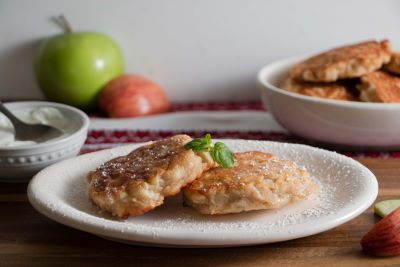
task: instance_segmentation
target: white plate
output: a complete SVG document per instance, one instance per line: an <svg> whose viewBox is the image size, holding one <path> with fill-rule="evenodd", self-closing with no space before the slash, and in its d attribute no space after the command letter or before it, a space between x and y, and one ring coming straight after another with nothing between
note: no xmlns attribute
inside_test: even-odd
<svg viewBox="0 0 400 267"><path fill-rule="evenodd" d="M100 212L88 199L85 175L101 163L116 156L125 154L141 144L134 144L84 155L58 163L43 170L32 179L28 188L28 196L31 203L39 212L52 219L63 224L110 239L126 243L167 246L205 247L250 245L288 240L320 233L353 219L369 207L377 196L378 186L375 176L364 166L350 158L331 152L303 145L279 143L263 141L223 140L235 151L259 150L272 153L281 158L293 160L298 164L307 168L311 175L322 185L322 192L304 201L293 204L281 209L249 212L232 215L207 216L198 214L190 208L182 206L181 195L167 199L164 205L142 216L125 220L120 220Z"/></svg>

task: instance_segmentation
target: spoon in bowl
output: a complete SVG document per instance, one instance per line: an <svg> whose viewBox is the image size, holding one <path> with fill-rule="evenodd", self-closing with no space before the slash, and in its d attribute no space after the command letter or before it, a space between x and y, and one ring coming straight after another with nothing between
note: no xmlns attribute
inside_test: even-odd
<svg viewBox="0 0 400 267"><path fill-rule="evenodd" d="M58 137L64 134L63 132L57 128L49 125L39 124L32 124L26 123L22 121L6 108L4 104L0 100L0 111L10 120L14 127L15 139L21 141L26 141L26 140L38 142L44 142Z"/></svg>

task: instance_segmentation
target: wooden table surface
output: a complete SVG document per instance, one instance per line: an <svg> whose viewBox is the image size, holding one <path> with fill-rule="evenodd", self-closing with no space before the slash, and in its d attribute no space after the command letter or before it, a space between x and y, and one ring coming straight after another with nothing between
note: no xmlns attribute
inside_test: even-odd
<svg viewBox="0 0 400 267"><path fill-rule="evenodd" d="M400 266L400 256L388 258L375 258L364 255L360 250L359 240L378 220L373 214L372 207L351 221L332 230L313 236L285 242L247 247L208 249L187 249L142 247L116 243L102 239L93 235L70 228L48 219L34 210L27 201L26 190L26 184L0 184L0 266L106 266L122 264L129 266L188 266L192 267L201 266L268 266L319 266ZM400 198L400 159L360 159L359 161L372 170L378 179L380 187L378 200Z"/></svg>

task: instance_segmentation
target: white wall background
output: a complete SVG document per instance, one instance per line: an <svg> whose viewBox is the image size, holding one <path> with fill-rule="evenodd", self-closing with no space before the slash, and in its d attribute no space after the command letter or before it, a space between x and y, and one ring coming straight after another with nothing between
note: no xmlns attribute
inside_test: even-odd
<svg viewBox="0 0 400 267"><path fill-rule="evenodd" d="M339 1L317 0L282 0L278 1L254 0L119 0L0 0L0 99L39 99L43 97L35 83L32 71L32 62L35 49L40 39L60 32L59 28L50 20L51 16L63 13L68 17L75 30L94 30L111 35L120 45L124 53L127 72L140 73L154 80L164 87L172 101L197 100L242 100L257 99L258 95L255 86L255 75L259 68L270 61L279 58L317 51L339 45L372 38L388 38L396 43L400 43L400 1L392 0L353 0Z"/></svg>

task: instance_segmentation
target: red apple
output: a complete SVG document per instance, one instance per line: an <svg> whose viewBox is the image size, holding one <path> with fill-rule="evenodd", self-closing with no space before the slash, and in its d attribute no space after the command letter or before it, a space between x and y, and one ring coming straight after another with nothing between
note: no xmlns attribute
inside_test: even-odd
<svg viewBox="0 0 400 267"><path fill-rule="evenodd" d="M376 256L389 256L400 255L400 208L397 208L388 215L381 220L362 238L361 243L362 248L365 253Z"/></svg>
<svg viewBox="0 0 400 267"><path fill-rule="evenodd" d="M111 117L133 117L160 113L165 112L169 109L170 104L165 93L161 87L155 83L141 76L132 74L125 74L114 79L107 84L101 92L99 96L99 107L105 111Z"/></svg>

